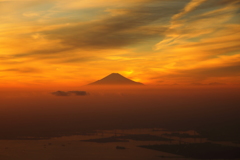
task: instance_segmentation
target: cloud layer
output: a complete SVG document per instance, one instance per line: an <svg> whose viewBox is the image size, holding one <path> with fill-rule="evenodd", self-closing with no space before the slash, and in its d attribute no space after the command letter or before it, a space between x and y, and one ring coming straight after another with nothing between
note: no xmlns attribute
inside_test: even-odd
<svg viewBox="0 0 240 160"><path fill-rule="evenodd" d="M0 81L6 85L29 84L39 84L43 85L54 84L87 84L113 72L118 72L131 79L145 83L160 84L187 84L200 83L207 84L215 82L235 85L240 79L239 75L240 53L240 34L239 9L240 4L239 0L185 0L181 1L175 0L133 0L125 1L115 0L111 2L104 0L74 1L56 0L46 1L20 1L0 1L0 18L1 22L0 31Z"/></svg>
<svg viewBox="0 0 240 160"><path fill-rule="evenodd" d="M87 94L87 92L85 91L66 91L68 92L62 91L58 91L51 93L56 96L86 96Z"/></svg>

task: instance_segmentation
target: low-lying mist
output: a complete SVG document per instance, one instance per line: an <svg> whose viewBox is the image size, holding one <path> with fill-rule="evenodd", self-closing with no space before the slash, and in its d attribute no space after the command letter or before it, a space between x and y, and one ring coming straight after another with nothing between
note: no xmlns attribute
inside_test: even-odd
<svg viewBox="0 0 240 160"><path fill-rule="evenodd" d="M1 91L0 124L1 128L0 139L14 139L22 137L51 137L76 134L90 131L108 129L150 128L156 127L179 130L185 130L194 129L207 134L211 132L222 132L229 137L240 133L238 127L240 124L240 119L238 115L240 103L239 99L240 95L239 89L229 88L186 88L174 87L164 88L143 86L145 87L82 87L73 91L72 89L66 90L59 89L60 92L70 93L66 95L56 94L51 94L58 92L54 90L50 91L19 91L13 92Z"/></svg>

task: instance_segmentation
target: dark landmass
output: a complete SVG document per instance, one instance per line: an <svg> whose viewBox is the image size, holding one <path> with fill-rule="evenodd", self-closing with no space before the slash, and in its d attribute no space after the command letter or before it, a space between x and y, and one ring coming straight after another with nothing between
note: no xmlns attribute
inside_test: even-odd
<svg viewBox="0 0 240 160"><path fill-rule="evenodd" d="M190 135L186 133L179 133L173 132L175 133L166 133L162 135L170 137L174 136L172 137L186 138L204 138L202 136L198 135Z"/></svg>
<svg viewBox="0 0 240 160"><path fill-rule="evenodd" d="M207 143L192 143L188 144L184 144L168 145L162 144L164 145L148 145L138 146L140 147L149 149L156 150L169 153L183 156L187 158L206 159L239 159L240 157L240 147L224 146L219 144Z"/></svg>
<svg viewBox="0 0 240 160"><path fill-rule="evenodd" d="M118 73L113 73L95 82L88 84L91 85L143 85L142 83L138 82L136 82L127 78L123 76Z"/></svg>
<svg viewBox="0 0 240 160"><path fill-rule="evenodd" d="M240 126L240 123L238 122L232 122L230 123L224 123L221 125L211 126L211 127L206 125L205 128L196 128L196 131L204 137L205 137L212 141L229 141L235 143L236 143L240 142L240 128L237 126Z"/></svg>
<svg viewBox="0 0 240 160"><path fill-rule="evenodd" d="M125 147L121 146L116 146L116 149L127 149Z"/></svg>
<svg viewBox="0 0 240 160"><path fill-rule="evenodd" d="M157 136L148 134L129 134L131 135L120 136L116 136L104 138L95 139L83 140L81 141L90 142L104 143L115 142L129 142L129 140L142 141L171 141L171 139L169 139L162 137Z"/></svg>
<svg viewBox="0 0 240 160"><path fill-rule="evenodd" d="M16 133L12 133L1 135L0 133L0 140L45 140L53 138L67 136L81 135L85 136L94 135L97 133L95 131L91 131L77 132L68 132L70 131L62 132L45 132L47 133L39 132L32 132L28 131L30 132L26 132L20 133L22 132Z"/></svg>
<svg viewBox="0 0 240 160"><path fill-rule="evenodd" d="M167 129L154 129L156 128L152 129L152 131L156 132L163 131L167 131Z"/></svg>
<svg viewBox="0 0 240 160"><path fill-rule="evenodd" d="M52 138L54 137L13 137L15 138L10 137L6 137L5 139L4 137L4 140L8 139L9 140L47 140Z"/></svg>
<svg viewBox="0 0 240 160"><path fill-rule="evenodd" d="M103 143L118 142L129 142L129 140L123 139L121 139L117 137L108 137L106 138L92 139L86 140L82 140L80 141L89 142Z"/></svg>
<svg viewBox="0 0 240 160"><path fill-rule="evenodd" d="M169 159L175 158L173 159L180 158L184 158L181 156L159 156L157 157L164 158L171 158Z"/></svg>
<svg viewBox="0 0 240 160"><path fill-rule="evenodd" d="M147 134L128 134L130 135L120 136L118 137L120 138L129 139L137 141L171 141L171 139L166 138L158 136Z"/></svg>

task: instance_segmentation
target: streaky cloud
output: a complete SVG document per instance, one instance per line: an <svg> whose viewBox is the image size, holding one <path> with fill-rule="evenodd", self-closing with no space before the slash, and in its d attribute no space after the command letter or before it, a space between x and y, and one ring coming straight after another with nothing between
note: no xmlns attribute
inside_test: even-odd
<svg viewBox="0 0 240 160"><path fill-rule="evenodd" d="M191 0L184 8L180 13L176 14L171 18L174 20L179 19L180 18L186 14L192 11L197 7L202 4L202 3L206 1L207 0Z"/></svg>

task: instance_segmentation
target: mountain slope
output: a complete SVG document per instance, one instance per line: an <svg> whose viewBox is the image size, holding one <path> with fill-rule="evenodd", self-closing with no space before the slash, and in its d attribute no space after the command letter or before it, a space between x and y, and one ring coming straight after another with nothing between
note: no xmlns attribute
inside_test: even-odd
<svg viewBox="0 0 240 160"><path fill-rule="evenodd" d="M118 73L113 73L99 80L89 84L90 85L143 85L142 83L136 82L127 78L123 76Z"/></svg>

